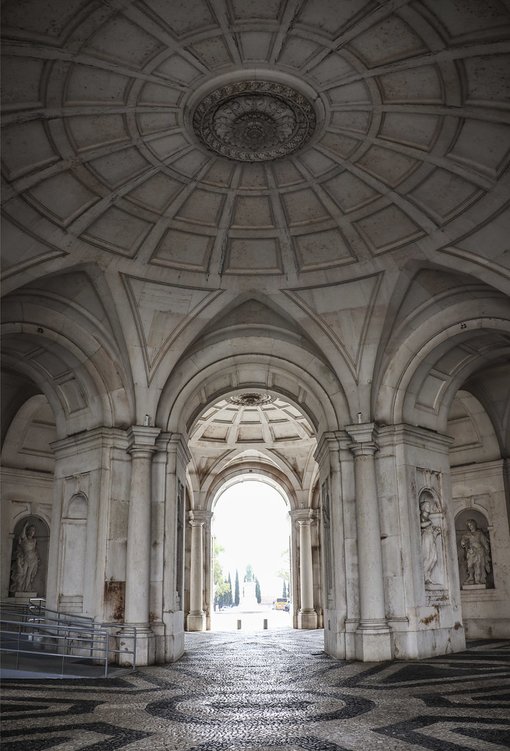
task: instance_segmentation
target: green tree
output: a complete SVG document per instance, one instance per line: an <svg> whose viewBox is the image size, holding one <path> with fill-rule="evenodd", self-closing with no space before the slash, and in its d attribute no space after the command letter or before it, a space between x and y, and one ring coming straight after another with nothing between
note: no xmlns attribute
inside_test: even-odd
<svg viewBox="0 0 510 751"><path fill-rule="evenodd" d="M255 584L256 582L255 590L255 594L258 605L259 604L261 603L261 590L260 583L258 579L259 578L255 578Z"/></svg>
<svg viewBox="0 0 510 751"><path fill-rule="evenodd" d="M240 602L240 593L239 578L239 574L237 568L236 570L235 580L234 599L234 606L238 606Z"/></svg>
<svg viewBox="0 0 510 751"><path fill-rule="evenodd" d="M214 592L214 604L215 608L220 608L225 606L225 602L228 595L228 582L224 574L219 557L220 553L223 552L223 547L214 540L214 559L213 570Z"/></svg>
<svg viewBox="0 0 510 751"><path fill-rule="evenodd" d="M283 597L290 597L290 555L289 548L287 547L281 552L281 568L277 571L277 576L283 580Z"/></svg>

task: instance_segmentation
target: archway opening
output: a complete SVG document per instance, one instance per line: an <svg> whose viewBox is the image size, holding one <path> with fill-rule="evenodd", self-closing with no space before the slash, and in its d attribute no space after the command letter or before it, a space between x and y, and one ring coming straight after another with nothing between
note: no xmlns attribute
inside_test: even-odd
<svg viewBox="0 0 510 751"><path fill-rule="evenodd" d="M219 608L231 605L217 599L217 590L230 574L234 608L241 605L244 585L253 590L252 578L262 578L255 569L255 558L267 559L274 545L279 559L284 550L289 549L291 577L285 588L288 610L283 601L277 604L287 616L285 622L297 628L321 628L322 622L320 516L318 512L318 467L315 457L317 442L314 426L306 413L281 395L253 388L234 391L214 400L196 416L189 430L190 463L188 467L187 530L185 537L184 601L187 631L217 628ZM244 549L254 537L258 547L251 556L224 564L225 572L217 572L214 582L214 567L223 552L217 546L226 547L218 533L218 519L222 503L243 486L248 487L255 479L265 483L264 495L273 490L273 517L275 502L284 510L286 530L280 543L267 543L269 520L257 538L252 531L259 525L264 526L264 514L260 510L260 492L258 504L258 521L246 510L232 527L239 530L245 524L243 516L251 519L251 528L245 538ZM265 592L260 591L261 605L271 610L275 601L284 597L283 581L270 583L265 571ZM235 570L239 578L239 603L235 604ZM213 529L213 517L216 510L216 530ZM242 498L233 508L242 508ZM281 560L272 569L282 569ZM260 629L265 620L259 613Z"/></svg>
<svg viewBox="0 0 510 751"><path fill-rule="evenodd" d="M219 492L213 508L212 529L213 540L211 569L212 573L213 612L211 619L211 629L218 631L238 629L249 630L288 627L292 625L291 567L289 502L283 489L259 476L246 475L236 478L235 483L226 483Z"/></svg>

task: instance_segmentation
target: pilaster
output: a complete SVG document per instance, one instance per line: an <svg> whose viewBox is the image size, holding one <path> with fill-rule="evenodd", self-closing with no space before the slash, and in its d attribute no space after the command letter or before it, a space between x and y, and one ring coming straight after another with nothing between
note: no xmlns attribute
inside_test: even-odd
<svg viewBox="0 0 510 751"><path fill-rule="evenodd" d="M158 545L157 567L153 574L155 585L155 603L151 605L151 612L155 613L160 620L159 624L151 624L156 634L156 662L162 664L175 661L184 653L184 615L183 611L185 508L186 467L191 458L187 443L187 438L183 434L162 432L156 439L156 454L153 460L154 480L155 485L153 495L156 501L159 525L155 532Z"/></svg>
<svg viewBox="0 0 510 751"><path fill-rule="evenodd" d="M339 659L352 659L355 655L354 645L350 649L347 643L348 634L346 630L350 601L352 609L357 602L357 573L355 543L355 522L351 524L354 508L354 485L352 468L353 460L352 454L346 450L346 446L350 441L344 431L327 431L320 436L314 457L319 465L321 508L320 521L321 528L322 576L325 646L327 653ZM345 458L348 453L348 462Z"/></svg>
<svg viewBox="0 0 510 751"><path fill-rule="evenodd" d="M154 635L149 625L151 534L151 527L152 457L156 450L155 441L161 431L157 428L135 425L128 430L128 452L131 456L131 479L127 547L125 606L125 619L126 623L137 628L137 654L136 661L138 665L153 664L155 657Z"/></svg>
<svg viewBox="0 0 510 751"><path fill-rule="evenodd" d="M403 423L380 427L378 434L379 451L377 457L378 480L383 488L380 501L382 513L381 534L384 539L384 558L388 599L386 603L387 616L391 631L394 652L404 659L426 658L465 648L465 639L460 602L460 591L452 498L449 449L452 439L448 436L429 429ZM423 524L429 518L435 533L432 540L422 531L431 525ZM434 567L432 582L429 569L431 559ZM421 517L424 508L428 517Z"/></svg>
<svg viewBox="0 0 510 751"><path fill-rule="evenodd" d="M377 437L377 426L373 423L361 423L345 427L352 441L349 447L354 456L356 495L356 511L360 602L360 619L356 633L356 657L363 661L382 661L391 659L392 655L390 632L385 616L385 607L378 499L375 466L375 454L378 450Z"/></svg>
<svg viewBox="0 0 510 751"><path fill-rule="evenodd" d="M107 545L111 505L113 477L113 458L117 452L123 456L127 443L126 432L116 428L98 427L56 441L51 444L55 457L54 490L48 566L48 578L47 602L49 607L64 610L68 607L66 593L73 592L73 612L86 614L101 621L105 619L104 585L106 578ZM79 519L67 518L68 507L72 497L79 492L84 500L84 515Z"/></svg>

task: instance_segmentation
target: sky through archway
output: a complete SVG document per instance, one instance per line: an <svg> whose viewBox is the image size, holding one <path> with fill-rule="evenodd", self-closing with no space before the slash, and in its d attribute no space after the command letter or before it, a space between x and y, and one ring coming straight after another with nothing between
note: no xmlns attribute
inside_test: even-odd
<svg viewBox="0 0 510 751"><path fill-rule="evenodd" d="M226 577L230 573L234 587L235 573L238 569L241 586L248 563L252 566L261 586L262 602L269 602L282 595L283 581L279 574L286 569L289 574L289 559L284 552L289 550L289 537L290 533L289 510L280 493L272 486L259 480L243 480L228 487L219 497L214 510L213 523L213 534L215 539L223 549L218 556Z"/></svg>

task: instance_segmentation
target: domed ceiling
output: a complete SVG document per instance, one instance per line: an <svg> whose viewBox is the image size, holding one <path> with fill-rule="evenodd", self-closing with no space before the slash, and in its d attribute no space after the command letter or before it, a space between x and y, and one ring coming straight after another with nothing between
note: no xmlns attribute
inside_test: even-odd
<svg viewBox="0 0 510 751"><path fill-rule="evenodd" d="M269 464L284 471L293 481L297 488L304 488L316 470L313 454L317 444L313 427L307 418L295 407L280 397L264 392L240 391L229 397L216 401L197 419L191 431L189 444L193 458L193 470L200 481L232 464L247 462Z"/></svg>
<svg viewBox="0 0 510 751"><path fill-rule="evenodd" d="M190 435L192 445L211 442L225 445L232 448L240 444L265 444L270 447L282 446L299 441L307 441L312 447L316 446L313 427L302 413L283 399L266 395L264 400L258 392L248 393L221 400L212 405L197 421Z"/></svg>
<svg viewBox="0 0 510 751"><path fill-rule="evenodd" d="M144 277L207 286L306 285L367 274L385 264L415 258L508 267L508 257L491 226L500 219L509 195L505 174L509 148L509 9L502 0L433 1L317 0L121 0L115 3L72 0L9 0L3 4L4 98L3 139L5 270L11 289L35 276L89 261Z"/></svg>

